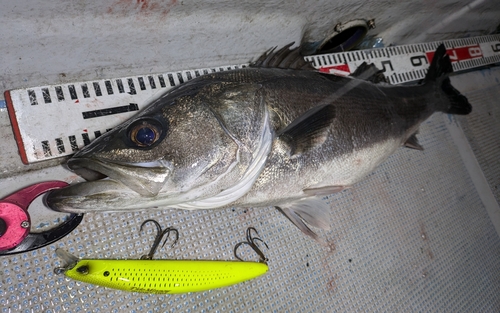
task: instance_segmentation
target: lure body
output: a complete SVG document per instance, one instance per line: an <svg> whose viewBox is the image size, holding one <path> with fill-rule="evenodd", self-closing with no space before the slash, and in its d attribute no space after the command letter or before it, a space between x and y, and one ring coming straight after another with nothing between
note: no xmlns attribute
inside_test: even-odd
<svg viewBox="0 0 500 313"><path fill-rule="evenodd" d="M203 291L228 286L258 277L268 271L268 267L265 263L259 262L192 260L100 260L84 259L78 261L74 267L63 272L68 277L80 281L109 288L137 292L164 294L168 293L172 294Z"/></svg>

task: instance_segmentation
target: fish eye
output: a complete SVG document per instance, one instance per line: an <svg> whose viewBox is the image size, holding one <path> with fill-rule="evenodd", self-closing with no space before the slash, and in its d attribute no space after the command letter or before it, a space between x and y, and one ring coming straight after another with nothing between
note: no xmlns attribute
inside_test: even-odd
<svg viewBox="0 0 500 313"><path fill-rule="evenodd" d="M163 125L158 121L154 119L145 119L136 121L129 126L128 131L128 138L132 144L137 147L144 148L150 148L164 136L161 136L165 133Z"/></svg>
<svg viewBox="0 0 500 313"><path fill-rule="evenodd" d="M158 136L157 131L155 128L151 127L148 125L140 125L132 129L131 136L132 141L137 144L141 146L149 146L154 143L156 139Z"/></svg>

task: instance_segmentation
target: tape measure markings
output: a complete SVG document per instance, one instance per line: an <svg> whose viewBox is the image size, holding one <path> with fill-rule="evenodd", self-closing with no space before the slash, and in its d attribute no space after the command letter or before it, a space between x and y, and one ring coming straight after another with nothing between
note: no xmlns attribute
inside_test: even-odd
<svg viewBox="0 0 500 313"><path fill-rule="evenodd" d="M82 113L83 119L97 118L99 117L128 112L138 111L140 109L139 108L138 104L134 103L130 103L129 105L112 107L110 108L93 110L91 111L83 111Z"/></svg>
<svg viewBox="0 0 500 313"><path fill-rule="evenodd" d="M488 35L490 36L475 37L437 42L396 46L392 46L362 51L350 51L333 54L310 56L305 58L313 63L312 64L322 72L340 75L350 75L362 62L372 63L383 71L391 84L398 84L423 79L430 63L435 50L443 42L452 61L454 71L458 71L495 63L500 62L500 35Z"/></svg>
<svg viewBox="0 0 500 313"><path fill-rule="evenodd" d="M69 155L132 116L150 103L151 97L194 78L211 73L236 69L247 66L247 64L154 74L36 87L6 91L6 100L10 117L16 121L12 123L23 163L29 163ZM363 62L372 63L383 71L391 84L399 84L423 79L436 49L441 42L430 42L373 49L309 56L305 57L321 72L347 76L354 72ZM500 62L500 35L485 36L443 41L452 62L454 71L458 71Z"/></svg>
<svg viewBox="0 0 500 313"><path fill-rule="evenodd" d="M72 154L95 139L130 117L146 105L146 101L158 91L165 91L169 89L201 75L240 68L247 65L242 64L223 67L198 69L194 70L121 78L62 84L51 86L43 86L7 91L6 95L8 111L18 112L15 116L16 123L13 124L22 160L25 164ZM44 112L56 116L58 121L74 121L74 123L66 123L66 127L60 127L59 132L53 132L51 137L50 131L57 122L52 119L38 118L37 123L42 133L32 130L26 131L32 123L33 118L44 116ZM78 127L79 121L85 121L85 127ZM25 112L31 112L30 117L25 117ZM97 120L97 122L86 123L92 120ZM118 114L123 117L117 119ZM102 125L108 127L103 130Z"/></svg>

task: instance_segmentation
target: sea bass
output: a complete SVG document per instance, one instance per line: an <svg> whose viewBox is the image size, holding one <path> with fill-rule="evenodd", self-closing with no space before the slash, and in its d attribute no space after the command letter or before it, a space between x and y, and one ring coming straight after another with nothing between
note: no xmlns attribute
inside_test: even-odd
<svg viewBox="0 0 500 313"><path fill-rule="evenodd" d="M278 51L266 53L250 67L205 75L191 80L163 94L137 115L103 135L74 155L67 163L68 167L88 181L50 192L45 202L54 210L75 213L137 210L150 208L207 209L234 207L276 207L307 235L319 239L307 224L328 230L329 206L320 198L352 186L370 173L401 146L422 149L415 136L420 124L436 112L465 115L471 112L471 104L450 83L448 75L453 69L443 44L437 49L423 83L413 86L395 86L374 82L380 73L373 71L374 66L362 66L366 71L357 71L355 77L341 77L323 74L311 69L296 49L289 49L289 45Z"/></svg>

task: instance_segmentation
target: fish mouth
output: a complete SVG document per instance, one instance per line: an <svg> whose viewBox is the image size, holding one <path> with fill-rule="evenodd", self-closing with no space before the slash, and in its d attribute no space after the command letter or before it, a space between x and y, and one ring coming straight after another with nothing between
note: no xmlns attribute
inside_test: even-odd
<svg viewBox="0 0 500 313"><path fill-rule="evenodd" d="M68 167L74 172L89 182L103 181L110 180L120 183L142 196L149 197L155 197L163 187L170 172L170 167L167 162L160 160L144 163L124 163L110 162L87 158L73 158L68 161Z"/></svg>
<svg viewBox="0 0 500 313"><path fill-rule="evenodd" d="M88 181L52 191L45 199L46 204L54 210L68 212L77 212L81 213L81 209L88 210L97 210L96 206L103 207L107 205L105 202L117 202L118 199L125 199L150 198L156 196L164 186L169 176L171 169L168 163L161 160L144 163L122 163L110 162L88 158L71 158L67 164L69 169Z"/></svg>
<svg viewBox="0 0 500 313"><path fill-rule="evenodd" d="M109 176L97 170L94 170L89 167L85 167L77 164L79 163L77 162L68 162L68 167L75 173L87 181L91 182L108 178Z"/></svg>

